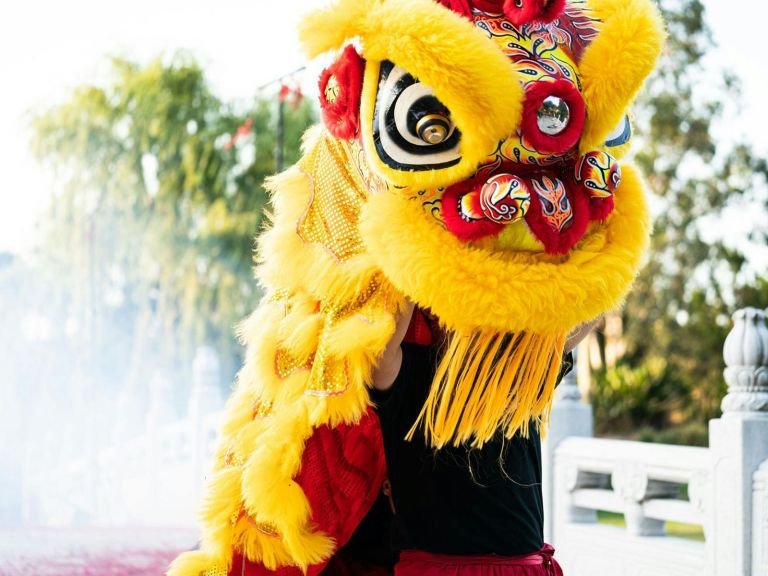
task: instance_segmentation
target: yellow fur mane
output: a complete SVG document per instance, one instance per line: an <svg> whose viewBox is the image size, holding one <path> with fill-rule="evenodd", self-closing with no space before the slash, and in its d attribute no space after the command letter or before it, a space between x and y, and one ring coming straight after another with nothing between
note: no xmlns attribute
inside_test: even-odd
<svg viewBox="0 0 768 576"><path fill-rule="evenodd" d="M383 164L372 150L371 122L362 122L361 145L339 141L317 128L307 135L300 163L268 181L274 210L271 226L259 238L256 275L266 294L257 310L239 327L247 357L228 405L201 515L203 530L201 550L183 554L170 566L169 576L227 576L234 550L270 569L293 565L303 570L330 557L338 543L312 525L308 498L297 481L306 442L317 427L358 423L370 405L368 390L375 364L395 331L395 319L408 298L431 310L453 336L419 420L433 444L473 442L478 446L501 425L509 435L526 431L529 421L546 422L565 334L576 326L620 305L640 265L648 242L650 224L640 173L631 165L625 165L613 212L603 223L594 223L567 256L553 256L538 252L495 251L462 242L425 214L422 204L408 197L416 191L448 186L470 176L489 151L518 127L524 95L515 65L469 21L430 0L339 0L330 8L312 13L302 25L302 39L311 57L356 40L366 61L360 117L372 119L380 62L390 60L433 88L437 98L449 108L461 135L461 161L439 171L396 170ZM664 36L658 13L649 0L588 0L589 9L599 18L599 33L579 61L587 117L581 150L602 150L606 135L617 125L655 62ZM486 391L470 385L476 381L491 383ZM491 359L508 357L501 370Z"/></svg>

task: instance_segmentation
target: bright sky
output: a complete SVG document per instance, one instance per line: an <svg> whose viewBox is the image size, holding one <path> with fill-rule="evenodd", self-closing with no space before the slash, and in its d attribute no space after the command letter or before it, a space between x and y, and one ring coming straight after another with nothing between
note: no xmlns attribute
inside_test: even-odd
<svg viewBox="0 0 768 576"><path fill-rule="evenodd" d="M104 55L114 54L145 61L159 54L187 48L200 60L219 95L226 99L246 99L252 97L258 86L303 64L294 29L300 15L312 7L324 4L323 0L293 0L278 3L273 0L220 0L214 3L197 0L134 0L130 2L110 0L28 0L5 4L0 22L0 98L0 251L24 252L34 244L36 219L45 208L55 183L36 163L28 149L26 124L30 113L65 99L74 86L102 79L106 68ZM764 52L762 23L768 20L768 3L749 0L750 17L723 0L705 0L711 25L721 46L719 56L743 79L746 108L730 127L729 137L750 139L764 151L768 150L768 132L764 104L768 94L768 65L758 60Z"/></svg>

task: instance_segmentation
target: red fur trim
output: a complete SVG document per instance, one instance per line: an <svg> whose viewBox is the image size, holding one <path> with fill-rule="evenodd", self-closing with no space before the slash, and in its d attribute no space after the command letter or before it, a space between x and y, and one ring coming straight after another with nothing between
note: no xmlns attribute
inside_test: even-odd
<svg viewBox="0 0 768 576"><path fill-rule="evenodd" d="M560 179L563 180L572 215L571 221L561 230L557 230L545 217L542 207L542 202L532 184L531 205L525 217L525 221L536 238L544 244L546 252L550 254L566 254L585 234L590 218L590 211L588 198L574 184L570 179Z"/></svg>
<svg viewBox="0 0 768 576"><path fill-rule="evenodd" d="M498 235L503 229L505 225L488 220L484 217L467 221L462 217L459 207L459 201L466 194L471 194L476 197L471 198L474 211L480 215L482 214L479 204L479 195L475 189L475 180L469 180L454 186L449 187L442 196L441 205L441 214L447 229L458 238L465 241L479 240L484 237Z"/></svg>
<svg viewBox="0 0 768 576"><path fill-rule="evenodd" d="M365 63L352 45L347 45L338 59L321 73L319 81L319 96L322 118L329 132L335 137L341 139L353 139L357 134L359 127L359 113ZM336 79L339 89L338 94L334 102L328 102L325 91L332 76Z"/></svg>
<svg viewBox="0 0 768 576"><path fill-rule="evenodd" d="M562 154L576 145L580 139L584 125L586 112L584 100L576 86L566 79L559 79L554 81L542 80L529 83L526 88L526 98L524 103L521 126L521 131L525 142L538 152L546 154ZM562 133L553 136L545 134L538 128L537 113L544 100L550 96L556 96L564 99L570 110L570 119L568 125Z"/></svg>
<svg viewBox="0 0 768 576"><path fill-rule="evenodd" d="M429 346L433 340L431 327L424 314L420 309L416 308L412 316L410 323L403 341L422 346Z"/></svg>
<svg viewBox="0 0 768 576"><path fill-rule="evenodd" d="M594 220L603 221L610 215L614 208L614 196L603 198L591 198L589 202L590 216L590 220Z"/></svg>
<svg viewBox="0 0 768 576"><path fill-rule="evenodd" d="M541 23L548 23L560 17L566 5L566 0L506 0L504 3L504 13L511 23L516 26L538 22Z"/></svg>
<svg viewBox="0 0 768 576"><path fill-rule="evenodd" d="M504 8L503 7L505 0L473 0L472 3L474 7L483 12L494 14L499 14L503 13Z"/></svg>
<svg viewBox="0 0 768 576"><path fill-rule="evenodd" d="M468 0L437 0L440 4L464 17L471 19L472 15L472 11Z"/></svg>
<svg viewBox="0 0 768 576"><path fill-rule="evenodd" d="M301 486L311 507L311 522L314 528L325 533L336 541L336 551L347 543L360 523L376 501L386 476L386 462L384 456L383 439L379 420L372 408L368 408L357 424L340 423L336 427L322 426L314 429L304 447L301 468L294 481ZM273 571L266 568L260 563L252 561L235 552L229 576L244 574L251 576L317 576L322 572L328 560L312 565L303 573L298 567L282 566Z"/></svg>

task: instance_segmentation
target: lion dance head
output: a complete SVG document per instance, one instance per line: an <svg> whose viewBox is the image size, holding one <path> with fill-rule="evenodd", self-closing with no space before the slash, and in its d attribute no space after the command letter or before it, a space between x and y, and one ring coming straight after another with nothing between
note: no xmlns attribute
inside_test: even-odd
<svg viewBox="0 0 768 576"><path fill-rule="evenodd" d="M299 163L270 181L274 210L271 227L260 236L257 273L266 297L240 330L249 350L228 409L204 513L206 527L203 550L177 559L170 574L227 574L236 555L271 569L287 565L310 571L328 558L347 533L319 522L321 503L305 477L308 458L325 430L361 436L371 417L367 392L373 367L394 332L396 315L408 298L437 318L448 335L430 394L411 433L423 433L432 445L484 443L501 427L509 437L547 419L566 335L578 325L622 304L648 245L650 225L641 176L631 163L623 161L633 135L630 105L659 55L665 37L659 14L650 0L341 0L304 18L300 35L309 57L331 52L334 58L319 79L322 126L308 132ZM381 450L370 449L363 469L382 469Z"/></svg>

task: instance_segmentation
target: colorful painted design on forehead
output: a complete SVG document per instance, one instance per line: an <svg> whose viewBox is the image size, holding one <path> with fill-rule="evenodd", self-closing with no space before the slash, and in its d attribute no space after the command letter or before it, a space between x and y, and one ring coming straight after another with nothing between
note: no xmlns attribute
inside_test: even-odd
<svg viewBox="0 0 768 576"><path fill-rule="evenodd" d="M505 12L505 3L491 0L476 0L464 3L464 9L449 0L443 0L443 4L473 20L477 25L495 36L505 36L510 33L534 36L548 35L554 38L557 43L569 51L572 58L577 61L581 58L583 51L598 34L596 25L598 19L590 15L586 0L572 0L565 5L557 16L546 21L534 19L526 23L515 23Z"/></svg>
<svg viewBox="0 0 768 576"><path fill-rule="evenodd" d="M585 49L598 32L596 25L597 20L589 16L578 3L568 5L562 17L555 21L547 24L539 23L515 26L502 14L494 14L477 10L473 11L473 20L476 26L487 33L489 37L494 40L505 54L521 66L522 73L530 75L532 80L545 76L550 76L569 79L580 86L577 71L577 63Z"/></svg>

